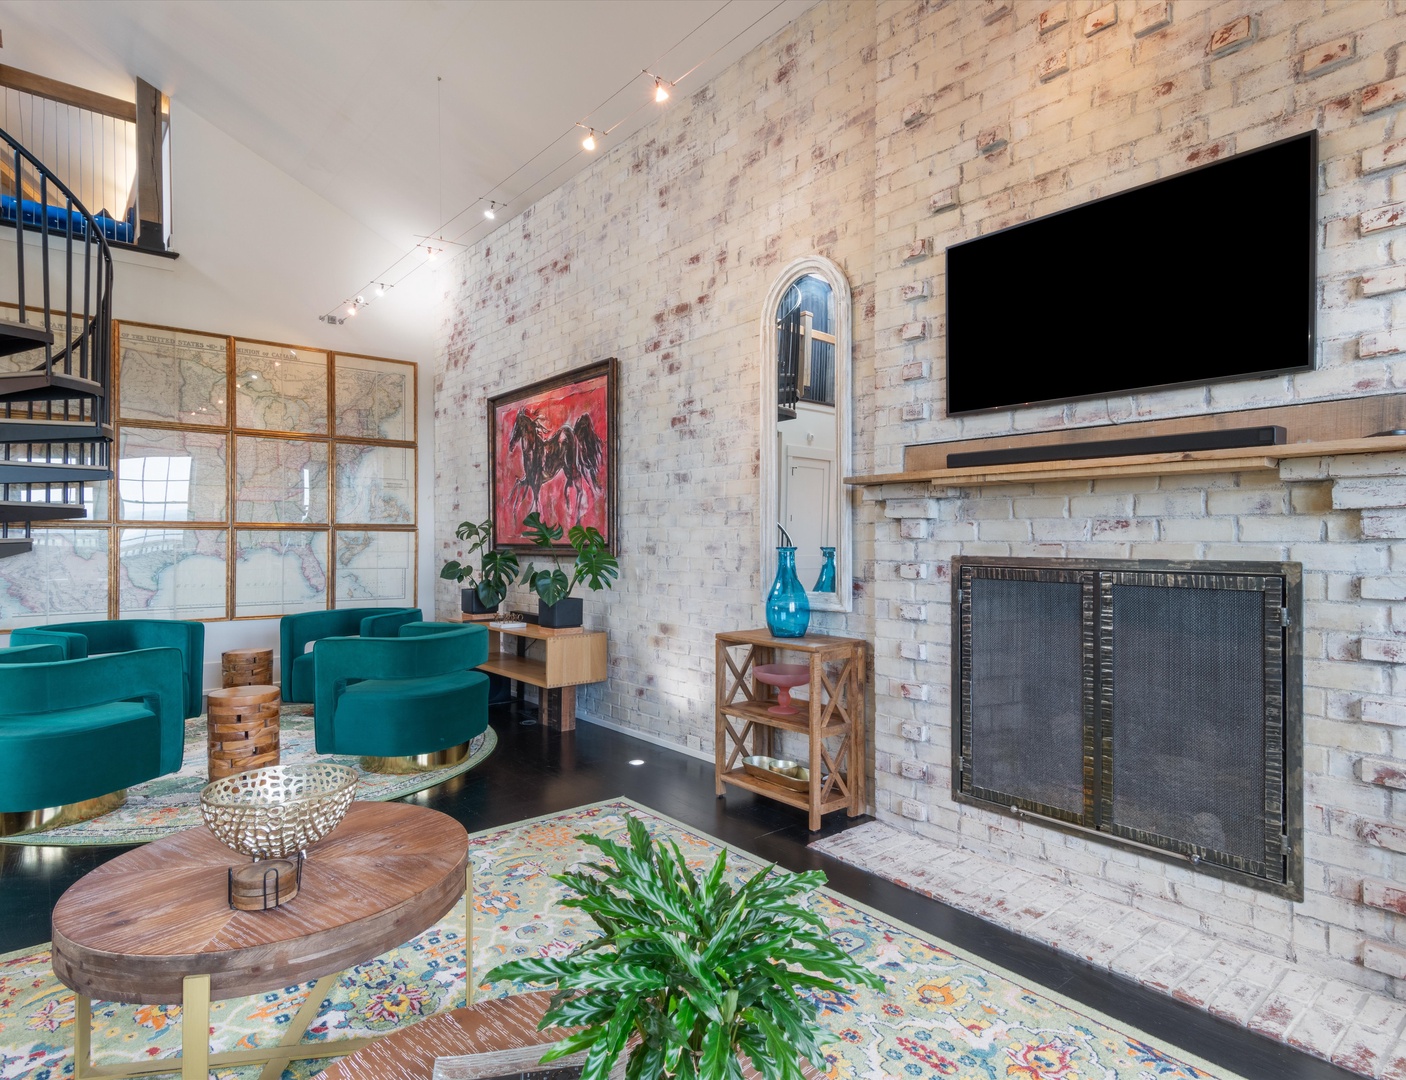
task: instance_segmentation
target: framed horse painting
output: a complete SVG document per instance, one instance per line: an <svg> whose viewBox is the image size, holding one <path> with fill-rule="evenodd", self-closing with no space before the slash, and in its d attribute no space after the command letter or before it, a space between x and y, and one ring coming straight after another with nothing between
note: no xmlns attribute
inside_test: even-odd
<svg viewBox="0 0 1406 1080"><path fill-rule="evenodd" d="M617 360L610 358L488 399L490 494L494 548L522 551L538 550L523 533L523 519L536 510L545 524L563 526L563 539L556 549L572 551L564 536L574 524L593 526L602 534L613 554L617 549L615 530L616 476L616 400Z"/></svg>

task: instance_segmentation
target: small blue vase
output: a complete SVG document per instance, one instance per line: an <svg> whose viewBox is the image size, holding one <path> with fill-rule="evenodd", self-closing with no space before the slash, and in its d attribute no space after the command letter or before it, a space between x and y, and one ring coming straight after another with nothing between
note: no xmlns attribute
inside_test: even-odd
<svg viewBox="0 0 1406 1080"><path fill-rule="evenodd" d="M822 546L821 550L824 561L815 585L812 591L819 593L834 593L836 589L835 547Z"/></svg>
<svg viewBox="0 0 1406 1080"><path fill-rule="evenodd" d="M796 547L777 547L777 575L769 594L766 606L766 618L768 627L774 638L803 637L808 629L810 610L806 594L796 575L795 560Z"/></svg>

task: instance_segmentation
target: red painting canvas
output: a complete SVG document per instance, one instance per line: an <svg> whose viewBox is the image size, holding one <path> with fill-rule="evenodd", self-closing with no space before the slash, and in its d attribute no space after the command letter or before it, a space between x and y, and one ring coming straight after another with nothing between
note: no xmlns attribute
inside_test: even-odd
<svg viewBox="0 0 1406 1080"><path fill-rule="evenodd" d="M564 534L576 523L596 527L614 551L614 401L615 361L611 359L489 399L490 459L492 474L492 509L495 547L533 551L521 522L535 510L545 523L563 526L562 550L569 550Z"/></svg>

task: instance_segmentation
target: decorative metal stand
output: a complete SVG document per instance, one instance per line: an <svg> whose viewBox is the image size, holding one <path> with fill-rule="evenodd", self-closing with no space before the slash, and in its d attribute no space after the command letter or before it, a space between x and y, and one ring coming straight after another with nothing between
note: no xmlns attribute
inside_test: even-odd
<svg viewBox="0 0 1406 1080"><path fill-rule="evenodd" d="M231 909L248 911L269 910L292 900L300 890L305 855L299 851L293 859L256 860L227 870L227 903Z"/></svg>

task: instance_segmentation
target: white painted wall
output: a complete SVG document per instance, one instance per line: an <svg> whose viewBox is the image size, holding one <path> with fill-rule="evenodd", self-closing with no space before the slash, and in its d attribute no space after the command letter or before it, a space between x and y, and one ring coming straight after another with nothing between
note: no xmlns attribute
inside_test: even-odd
<svg viewBox="0 0 1406 1080"><path fill-rule="evenodd" d="M178 98L172 100L172 247L181 257L173 259L126 251L115 251L114 312L118 319L287 343L293 346L358 353L412 361L421 365L432 359L437 319L435 278L428 268L417 272L355 318L331 327L316 318L399 258L403 252L183 106ZM418 383L419 467L418 510L421 544L418 566L418 596L431 607L437 566L426 545L433 535L433 379L430 367L422 366ZM220 685L220 653L230 648L277 647L278 623L273 619L207 623L205 687ZM0 240L0 260L11 260L12 240Z"/></svg>

